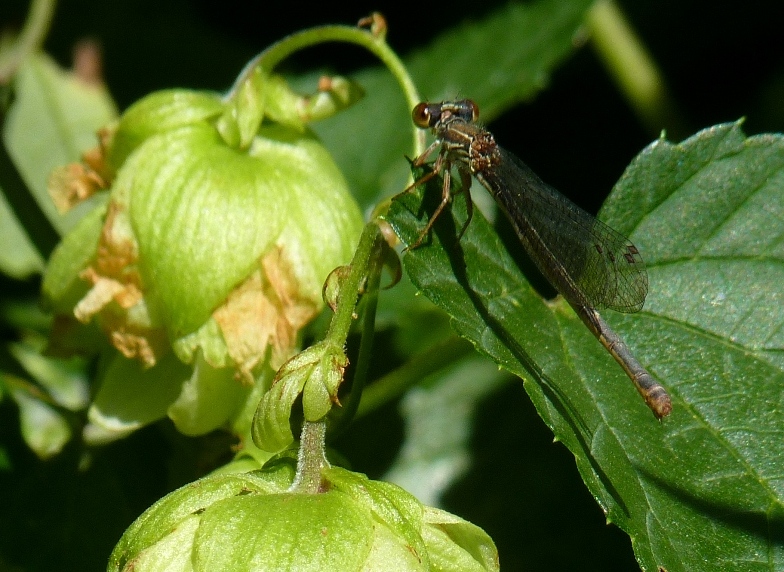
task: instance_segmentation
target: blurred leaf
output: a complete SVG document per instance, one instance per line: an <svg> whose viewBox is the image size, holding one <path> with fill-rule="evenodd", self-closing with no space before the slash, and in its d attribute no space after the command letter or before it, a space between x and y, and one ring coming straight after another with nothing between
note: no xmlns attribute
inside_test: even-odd
<svg viewBox="0 0 784 572"><path fill-rule="evenodd" d="M405 442L394 464L385 475L383 479L397 484L415 496L424 504L435 506L439 505L441 494L466 472L471 462L469 447L472 432L475 409L479 402L510 377L490 361L474 354L445 372L441 372L406 393L401 404L401 410L406 426Z"/></svg>
<svg viewBox="0 0 784 572"><path fill-rule="evenodd" d="M511 3L491 14L481 22L468 22L439 36L424 50L407 59L407 64L425 99L436 101L458 97L469 97L479 104L485 121L495 117L515 103L529 99L547 86L550 74L575 48L578 30L583 23L584 12L592 5L590 0L546 0L530 3Z"/></svg>
<svg viewBox="0 0 784 572"><path fill-rule="evenodd" d="M9 351L25 369L30 376L41 384L48 392L57 404L70 410L77 411L84 408L89 401L88 383L84 371L84 363L79 359L65 360L55 359L43 356L34 348L27 344L19 343L11 343L9 347Z"/></svg>
<svg viewBox="0 0 784 572"><path fill-rule="evenodd" d="M10 471L12 469L12 465L6 448L0 445L0 472ZM0 399L2 396L0 393Z"/></svg>
<svg viewBox="0 0 784 572"><path fill-rule="evenodd" d="M11 395L19 408L22 437L29 447L42 459L46 459L60 452L63 446L67 443L71 436L71 430L64 418L53 408L22 388L10 390Z"/></svg>
<svg viewBox="0 0 784 572"><path fill-rule="evenodd" d="M15 217L2 189L0 187L0 243L6 246L0 250L0 270L13 278L22 279L34 273L42 272L44 265L43 259L33 245L22 227Z"/></svg>
<svg viewBox="0 0 784 572"><path fill-rule="evenodd" d="M6 118L4 139L11 155L38 203L61 233L71 228L92 206L85 204L62 216L57 212L47 192L47 184L50 173L56 167L78 160L83 152L97 145L96 131L115 119L117 111L113 102L103 86L84 82L71 73L63 70L45 54L37 54L24 62L15 79L16 99Z"/></svg>
<svg viewBox="0 0 784 572"><path fill-rule="evenodd" d="M0 301L0 322L7 324L9 327L20 330L24 329L43 334L49 331L52 323L52 318L41 307L38 301L34 298L14 299L9 297Z"/></svg>
<svg viewBox="0 0 784 572"><path fill-rule="evenodd" d="M225 425L228 419L239 409L250 390L235 379L233 368L214 368L209 365L200 351L194 361L192 375L185 381L177 398L167 409L167 414L180 432L186 435L201 435Z"/></svg>
<svg viewBox="0 0 784 572"><path fill-rule="evenodd" d="M60 242L51 256L44 275L41 289L44 307L53 313L72 315L74 307L90 288L90 284L80 277L80 273L87 267L96 255L97 247L106 216L109 193L101 193L95 201L100 201L93 210L86 214Z"/></svg>
<svg viewBox="0 0 784 572"><path fill-rule="evenodd" d="M47 55L35 54L27 59L19 70L14 80L15 100L4 123L3 141L34 198L47 217L61 233L68 229L91 208L93 201L88 201L63 217L58 213L47 192L48 177L54 168L79 159L81 153L97 144L95 133L99 128L109 123L116 115L114 104L103 87L85 83L69 72L63 71ZM43 270L43 261L26 234L37 232L35 228L24 229L15 216L5 196L0 196L0 239L6 247L0 251L0 270L18 279ZM2 188L3 193L20 193L21 189Z"/></svg>
<svg viewBox="0 0 784 572"><path fill-rule="evenodd" d="M454 329L474 343L478 350L521 377L542 418L575 455L582 477L608 517L631 536L638 560L645 569L716 570L731 561L735 570L774 569L784 566L784 481L779 460L784 430L784 380L781 331L784 320L781 222L784 209L784 141L779 135L744 138L738 123L709 128L677 146L659 139L631 163L604 212L606 222L632 237L649 265L650 291L647 308L638 314L606 316L644 365L669 389L675 409L670 417L657 424L619 367L595 340L562 299L547 304L532 290L484 219L477 214L459 244L455 236L465 217L464 201L436 223L431 242L405 255L405 266L419 288L452 316ZM407 244L416 239L440 191L438 181L432 182L424 209L412 194L395 203L388 218Z"/></svg>
<svg viewBox="0 0 784 572"><path fill-rule="evenodd" d="M168 353L152 368L144 369L138 361L129 359L117 353L107 368L102 380L102 384L89 409L89 424L85 427L84 438L88 443L97 444L122 438L142 427L166 416L167 410L180 393L183 383L191 376L192 368L178 360L173 353Z"/></svg>

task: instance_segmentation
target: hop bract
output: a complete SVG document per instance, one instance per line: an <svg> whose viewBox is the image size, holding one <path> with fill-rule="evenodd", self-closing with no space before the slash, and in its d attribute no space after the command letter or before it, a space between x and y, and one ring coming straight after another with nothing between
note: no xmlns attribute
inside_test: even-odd
<svg viewBox="0 0 784 572"><path fill-rule="evenodd" d="M265 470L240 474L210 476L173 492L148 509L125 533L111 555L108 572L140 572L164 570L242 572L282 571L347 572L375 570L481 572L499 570L497 552L491 539L479 528L453 515L422 505L414 497L392 484L368 480L365 476L334 467L323 470L324 491L316 494L287 492L294 472L291 466L280 463Z"/></svg>
<svg viewBox="0 0 784 572"><path fill-rule="evenodd" d="M87 215L59 246L49 264L43 286L45 299L59 317L52 343L73 338L74 331L100 329L118 353L104 360L102 386L91 408L86 437L93 442L115 438L168 414L185 434L201 434L245 416L250 417L255 407L244 407L255 386L295 352L300 330L322 309L322 284L332 269L349 261L362 227L361 214L332 158L308 128L261 122L252 138L225 137L238 102L226 103L216 94L172 89L150 95L130 108L115 127L104 133L99 158L89 163L94 169L62 171L52 178L53 193L69 197L103 180L108 188L103 206ZM91 342L93 352L104 343L92 334L77 337ZM247 121L237 129L248 133Z"/></svg>

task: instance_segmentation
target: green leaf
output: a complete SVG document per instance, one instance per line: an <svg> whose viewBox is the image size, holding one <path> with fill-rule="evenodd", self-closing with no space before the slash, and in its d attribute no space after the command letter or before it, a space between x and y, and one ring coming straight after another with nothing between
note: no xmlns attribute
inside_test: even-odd
<svg viewBox="0 0 784 572"><path fill-rule="evenodd" d="M0 250L0 271L14 278L21 279L34 273L43 271L44 265L43 259L34 247L19 221L15 217L2 189L0 189L0 244L8 246Z"/></svg>
<svg viewBox="0 0 784 572"><path fill-rule="evenodd" d="M165 355L154 367L146 369L137 361L126 358L119 353L114 355L104 374L101 386L88 412L90 423L85 427L84 436L86 441L96 444L124 437L136 430L165 416L169 407L180 393L183 383L191 376L192 368L182 363L171 353Z"/></svg>
<svg viewBox="0 0 784 572"><path fill-rule="evenodd" d="M117 112L114 104L104 87L87 83L58 67L48 56L37 54L25 61L15 77L16 100L9 112L5 123L4 140L13 159L38 204L61 234L71 228L94 204L90 199L62 217L57 211L47 192L48 177L54 168L78 160L83 152L97 145L96 131L115 119ZM36 229L26 229L32 233Z"/></svg>
<svg viewBox="0 0 784 572"><path fill-rule="evenodd" d="M240 153L224 144L212 126L195 124L149 138L127 159L113 187L114 196L128 195L130 219L139 245L139 265L145 286L156 292L153 301L173 339L196 331L225 300L227 295L259 265L259 258L277 245L284 249L300 296L320 304L322 283L331 270L349 257L361 230L361 215L329 155L311 133L302 134L281 128L263 128L249 153Z"/></svg>
<svg viewBox="0 0 784 572"><path fill-rule="evenodd" d="M531 288L482 216L476 215L459 244L455 239L465 217L464 201L457 199L453 213L440 217L427 244L405 255L405 265L417 287L451 315L455 330L473 342L479 351L521 377L542 418L575 455L582 477L609 519L630 534L638 560L645 569L716 570L731 562L734 570L779 569L784 563L784 492L780 456L784 427L784 376L782 356L782 230L784 167L784 138L768 135L745 139L737 123L707 129L677 146L660 139L641 153L626 170L601 218L637 243L649 268L650 294L644 311L632 315L606 314L606 318L644 364L673 395L674 413L658 424L618 366L586 329L564 301L544 302ZM401 197L387 217L407 244L416 239L441 190L439 181L432 182L424 209L413 195Z"/></svg>
<svg viewBox="0 0 784 572"><path fill-rule="evenodd" d="M225 107L218 95L208 92L179 89L173 89L153 92L135 103L123 113L112 141L110 150L109 161L113 168L119 169L130 154L146 140L154 135L186 126L200 123L221 114Z"/></svg>
<svg viewBox="0 0 784 572"><path fill-rule="evenodd" d="M13 398L19 407L22 436L28 446L42 459L47 459L59 453L71 437L71 429L61 414L52 407L23 389L17 389L10 392Z"/></svg>
<svg viewBox="0 0 784 572"><path fill-rule="evenodd" d="M181 433L192 436L205 434L221 427L240 409L251 388L244 386L235 376L235 371L231 368L212 368L199 351L194 362L192 376L182 385L182 390L176 400L168 407L167 414Z"/></svg>
<svg viewBox="0 0 784 572"><path fill-rule="evenodd" d="M89 401L89 394L88 381L84 373L84 363L79 359L60 360L42 355L37 349L28 344L20 343L11 343L8 350L18 361L31 377L47 390L56 404L72 411L84 409Z"/></svg>
<svg viewBox="0 0 784 572"><path fill-rule="evenodd" d="M427 505L436 505L440 502L441 494L464 475L471 463L469 448L476 408L483 398L498 388L500 383L508 380L510 376L502 372L491 362L472 353L470 357L461 361L454 366L425 379L405 394L400 407L406 426L406 441L394 463L386 473L384 479L399 485ZM435 473L439 478L432 478Z"/></svg>

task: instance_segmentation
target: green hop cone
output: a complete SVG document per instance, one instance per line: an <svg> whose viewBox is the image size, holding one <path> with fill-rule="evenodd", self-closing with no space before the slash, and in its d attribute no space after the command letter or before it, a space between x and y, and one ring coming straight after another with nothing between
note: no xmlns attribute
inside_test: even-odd
<svg viewBox="0 0 784 572"><path fill-rule="evenodd" d="M77 328L98 327L121 354L106 360L105 376L90 412L91 426L85 435L94 442L118 437L167 413L186 434L202 434L232 421L238 415L253 415L244 404L261 378L269 382L272 372L296 351L300 330L322 309L322 284L332 269L349 261L363 226L361 214L332 158L310 130L263 122L250 140L225 140L227 111L243 103L225 102L214 94L171 89L148 96L127 110L112 133L104 133L99 173L89 180L108 181L109 193L100 207L88 215L66 236L49 263L43 286L44 299L59 317L51 345L70 337ZM255 88L263 90L263 78L256 78ZM56 184L68 185L61 173ZM136 365L120 364L129 357Z"/></svg>
<svg viewBox="0 0 784 572"><path fill-rule="evenodd" d="M369 480L365 476L335 467L323 469L323 491L316 494L288 492L294 473L292 465L279 461L266 469L250 473L209 476L173 492L159 501L138 518L124 534L110 557L108 572L143 572L164 570L241 572L256 571L348 572L368 570L481 572L499 570L497 551L491 539L479 528L453 515L422 505L414 497L392 484Z"/></svg>

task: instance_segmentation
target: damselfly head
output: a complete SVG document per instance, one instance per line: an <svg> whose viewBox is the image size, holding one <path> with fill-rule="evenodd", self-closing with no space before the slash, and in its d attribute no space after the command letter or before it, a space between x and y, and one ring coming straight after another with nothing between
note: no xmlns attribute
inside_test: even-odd
<svg viewBox="0 0 784 572"><path fill-rule="evenodd" d="M447 120L452 117L458 118L466 122L473 123L478 119L479 111L477 104L471 100L465 99L466 100L449 101L434 103L423 102L418 104L412 111L412 119L416 126L423 129L434 128L438 124Z"/></svg>

